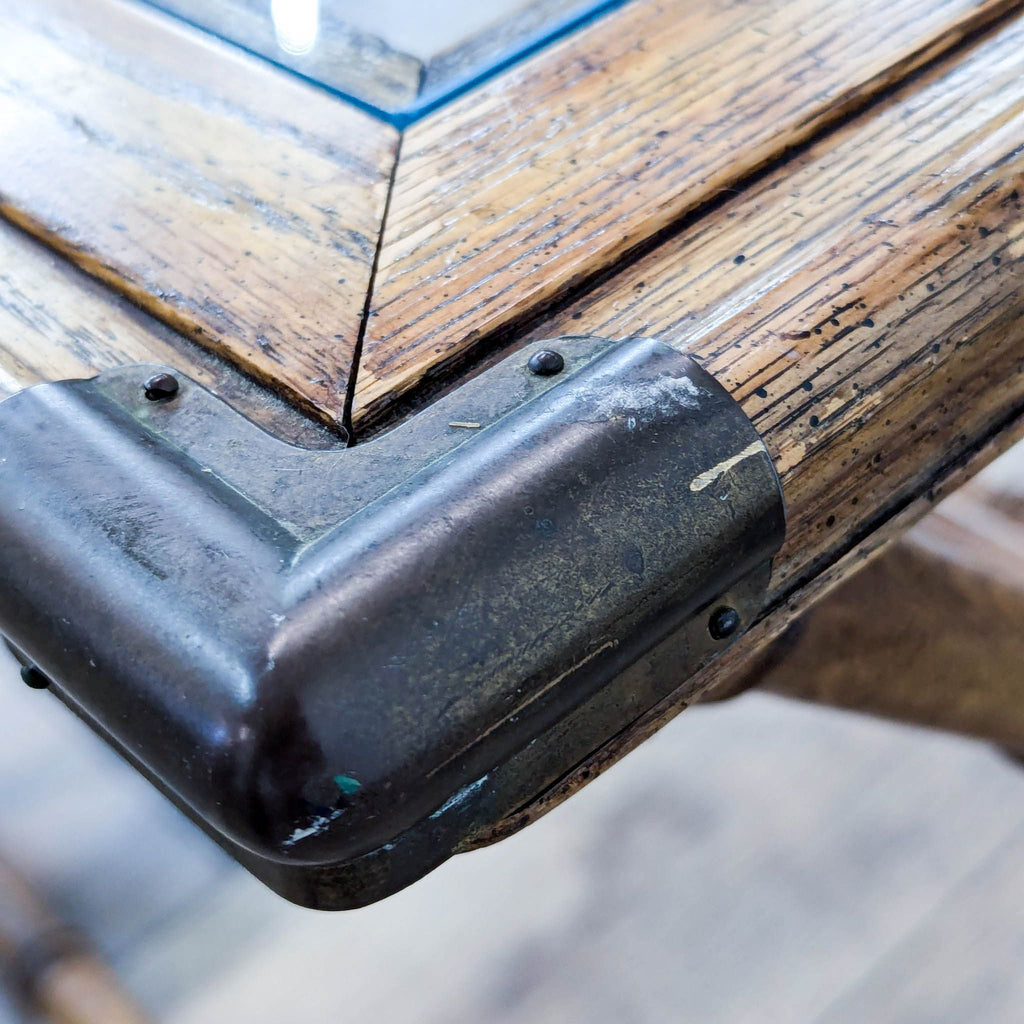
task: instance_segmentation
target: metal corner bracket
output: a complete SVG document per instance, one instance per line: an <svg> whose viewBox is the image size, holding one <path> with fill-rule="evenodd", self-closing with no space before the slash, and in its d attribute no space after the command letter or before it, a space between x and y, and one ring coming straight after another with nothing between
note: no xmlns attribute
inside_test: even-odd
<svg viewBox="0 0 1024 1024"><path fill-rule="evenodd" d="M753 425L725 389L689 357L658 341L573 337L544 342L516 352L384 435L347 450L311 451L278 440L177 371L138 365L27 389L0 404L0 631L52 689L252 872L288 899L325 910L363 905L400 889L536 797L731 643L757 615L785 526L782 492L770 458Z"/></svg>

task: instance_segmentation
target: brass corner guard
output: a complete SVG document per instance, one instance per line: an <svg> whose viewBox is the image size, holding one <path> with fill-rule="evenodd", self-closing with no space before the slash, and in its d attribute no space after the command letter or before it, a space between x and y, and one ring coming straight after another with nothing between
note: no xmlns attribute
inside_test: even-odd
<svg viewBox="0 0 1024 1024"><path fill-rule="evenodd" d="M728 393L692 359L657 341L573 337L519 350L392 431L349 450L312 451L275 439L194 382L165 367L124 367L89 380L39 385L0 403L0 629L36 674L249 869L288 899L323 909L359 906L390 894L440 864L465 840L524 805L733 641L756 616L785 525L781 490L770 458L751 423Z"/></svg>

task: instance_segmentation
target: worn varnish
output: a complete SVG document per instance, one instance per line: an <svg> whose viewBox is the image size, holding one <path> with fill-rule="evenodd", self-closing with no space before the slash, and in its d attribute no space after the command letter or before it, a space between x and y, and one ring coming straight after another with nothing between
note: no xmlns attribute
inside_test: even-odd
<svg viewBox="0 0 1024 1024"><path fill-rule="evenodd" d="M193 375L202 376L202 371L183 357L182 349L189 344L147 317L71 266L58 256L10 225L0 222L0 398L42 381L91 376L98 371L131 362L161 362L178 366Z"/></svg>
<svg viewBox="0 0 1024 1024"><path fill-rule="evenodd" d="M220 358L168 328L122 298L25 233L0 220L0 400L21 389L43 381L90 377L103 370L133 363L161 363L183 371L277 435L315 448L338 440Z"/></svg>
<svg viewBox="0 0 1024 1024"><path fill-rule="evenodd" d="M787 540L775 564L767 615L734 649L619 737L505 829L523 824L610 764L709 686L724 686L801 611L927 510L934 498L1022 434L1024 413L1024 22L1015 22L940 73L907 89L802 155L565 311L543 322L533 336L555 336L572 331L613 335L653 334L692 352L733 391L764 436L782 477L789 513Z"/></svg>
<svg viewBox="0 0 1024 1024"><path fill-rule="evenodd" d="M5 55L0 63L0 211L179 331L231 358L331 421L342 409L396 144L396 131L294 78L139 5L110 0L41 0L30 5L0 0Z"/></svg>
<svg viewBox="0 0 1024 1024"><path fill-rule="evenodd" d="M782 587L812 564L817 551L868 526L908 474L922 474L973 442L977 433L1024 401L1024 324L1024 73L1024 20L1017 20L940 73L915 84L810 150L609 282L535 328L532 337L581 332L612 336L654 335L691 352L734 393L768 442L785 485L789 514L788 541L775 571L775 586Z"/></svg>
<svg viewBox="0 0 1024 1024"><path fill-rule="evenodd" d="M509 327L518 317L598 271L691 209L703 203L971 32L1015 5L1001 0L840 0L826 4L815 0L722 3L704 0L686 4L631 4L407 130L387 220L354 397L355 421L376 415L395 396L445 367L483 336Z"/></svg>

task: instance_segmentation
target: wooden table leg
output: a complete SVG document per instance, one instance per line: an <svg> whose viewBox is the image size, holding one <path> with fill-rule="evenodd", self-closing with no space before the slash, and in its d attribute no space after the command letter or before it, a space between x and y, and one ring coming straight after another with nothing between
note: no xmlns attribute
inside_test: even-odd
<svg viewBox="0 0 1024 1024"><path fill-rule="evenodd" d="M5 861L0 858L0 967L19 997L32 1011L57 1024L145 1024L147 1018L121 990L114 976L90 948L84 937L64 923L18 873Z"/></svg>
<svg viewBox="0 0 1024 1024"><path fill-rule="evenodd" d="M804 614L731 692L753 684L796 697L948 729L991 740L1024 755L1024 445L1020 445L947 500L896 543Z"/></svg>

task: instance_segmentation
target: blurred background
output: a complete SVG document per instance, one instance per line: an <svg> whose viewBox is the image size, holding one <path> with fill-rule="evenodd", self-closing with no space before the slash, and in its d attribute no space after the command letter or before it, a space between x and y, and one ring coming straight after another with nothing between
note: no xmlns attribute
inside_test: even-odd
<svg viewBox="0 0 1024 1024"><path fill-rule="evenodd" d="M730 1022L1020 1022L1024 1003L1024 773L1004 755L981 743L755 693L718 705L691 708L604 776L534 826L495 847L454 858L418 884L376 906L339 915L294 908L250 878L48 694L26 688L9 658L0 664L0 853L19 867L67 920L87 931L130 992L160 1021L182 1024L338 1022ZM24 1019L0 996L0 1023Z"/></svg>

